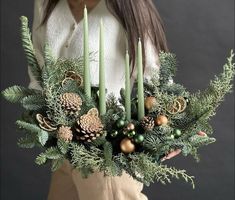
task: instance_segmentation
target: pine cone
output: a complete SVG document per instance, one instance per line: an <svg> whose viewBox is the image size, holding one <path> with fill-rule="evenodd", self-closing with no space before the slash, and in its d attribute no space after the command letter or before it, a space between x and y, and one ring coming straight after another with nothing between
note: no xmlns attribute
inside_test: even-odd
<svg viewBox="0 0 235 200"><path fill-rule="evenodd" d="M142 126L144 130L148 130L148 131L153 129L154 127L154 123L155 125L154 120L153 118L149 116L145 116L142 120L141 122L141 126Z"/></svg>
<svg viewBox="0 0 235 200"><path fill-rule="evenodd" d="M91 109L88 113L80 117L80 118L77 122L77 126L76 131L78 132L77 139L85 141L90 142L100 136L101 136L103 129L103 125L97 113L98 113L97 109Z"/></svg>
<svg viewBox="0 0 235 200"><path fill-rule="evenodd" d="M73 136L71 128L66 126L62 126L58 129L57 136L58 138L64 140L68 142L72 140Z"/></svg>
<svg viewBox="0 0 235 200"><path fill-rule="evenodd" d="M63 108L66 110L67 114L72 115L78 115L79 111L81 110L82 100L80 96L78 94L74 93L65 93L60 96L60 102Z"/></svg>

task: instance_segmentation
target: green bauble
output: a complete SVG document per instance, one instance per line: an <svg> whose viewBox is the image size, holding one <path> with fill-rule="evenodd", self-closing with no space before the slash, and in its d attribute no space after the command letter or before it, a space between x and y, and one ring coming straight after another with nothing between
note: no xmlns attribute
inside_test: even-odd
<svg viewBox="0 0 235 200"><path fill-rule="evenodd" d="M175 137L172 133L171 135L166 138L170 140L176 139L175 138Z"/></svg>
<svg viewBox="0 0 235 200"><path fill-rule="evenodd" d="M121 128L125 126L125 120L119 119L116 124L118 128Z"/></svg>
<svg viewBox="0 0 235 200"><path fill-rule="evenodd" d="M139 134L140 135L136 135L134 138L134 141L138 144L143 142L144 140L144 136Z"/></svg>
<svg viewBox="0 0 235 200"><path fill-rule="evenodd" d="M110 134L112 138L113 137L116 137L118 135L118 131L115 131Z"/></svg>
<svg viewBox="0 0 235 200"><path fill-rule="evenodd" d="M132 131L128 132L128 137L132 138L132 137L136 135L136 132L135 131Z"/></svg>
<svg viewBox="0 0 235 200"><path fill-rule="evenodd" d="M174 129L174 136L176 137L180 137L182 134L181 130L179 129Z"/></svg>

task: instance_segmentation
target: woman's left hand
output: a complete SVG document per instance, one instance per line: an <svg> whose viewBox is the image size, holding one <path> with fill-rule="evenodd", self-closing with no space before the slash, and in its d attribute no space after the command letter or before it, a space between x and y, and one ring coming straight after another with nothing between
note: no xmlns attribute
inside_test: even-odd
<svg viewBox="0 0 235 200"><path fill-rule="evenodd" d="M181 153L181 149L177 149L171 152L161 159L162 162L166 160L168 160L176 156Z"/></svg>

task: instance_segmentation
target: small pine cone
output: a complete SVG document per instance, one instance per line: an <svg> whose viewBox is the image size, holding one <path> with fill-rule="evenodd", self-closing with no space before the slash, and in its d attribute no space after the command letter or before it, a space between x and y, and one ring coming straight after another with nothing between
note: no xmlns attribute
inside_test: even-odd
<svg viewBox="0 0 235 200"><path fill-rule="evenodd" d="M74 115L78 114L78 113L81 109L82 101L81 97L78 94L74 93L65 93L60 96L60 102L63 108L66 110L67 114Z"/></svg>
<svg viewBox="0 0 235 200"><path fill-rule="evenodd" d="M88 114L86 114L80 117L80 118L77 122L77 126L76 130L78 133L77 139L80 140L91 142L91 141L96 139L97 137L101 136L103 129L104 128L102 123L99 117L98 116L88 112Z"/></svg>
<svg viewBox="0 0 235 200"><path fill-rule="evenodd" d="M154 119L153 118L149 116L145 116L142 120L141 122L141 126L142 126L144 130L148 130L148 131L153 129L155 124L154 121Z"/></svg>
<svg viewBox="0 0 235 200"><path fill-rule="evenodd" d="M68 141L66 142L72 141L73 136L71 128L66 126L62 126L58 129L57 136L58 138L63 140Z"/></svg>

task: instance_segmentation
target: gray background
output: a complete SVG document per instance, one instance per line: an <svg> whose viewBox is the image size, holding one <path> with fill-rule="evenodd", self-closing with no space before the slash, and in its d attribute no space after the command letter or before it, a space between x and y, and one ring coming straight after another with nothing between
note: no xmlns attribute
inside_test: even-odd
<svg viewBox="0 0 235 200"><path fill-rule="evenodd" d="M194 91L198 89L204 89L214 75L220 72L230 49L234 47L234 0L179 0L175 1L167 0L158 0L156 3L166 26L167 37L172 52L177 54L180 65L176 80L185 85L189 90ZM166 200L170 199L179 200L205 200L209 199L218 200L234 200L234 100L233 93L227 96L226 100L218 110L217 115L212 121L215 131L214 135L217 139L217 143L201 149L201 161L198 165L194 160L180 156L168 162L179 168L185 168L191 174L196 175L196 188L194 191L190 185L180 181L173 181L173 184L165 186L156 183L144 189L148 195L150 200ZM17 105L12 105L1 99L1 199L6 200L20 199L31 200L31 199L38 200L46 199L49 185L50 175L49 167L37 167L34 163L34 159L38 152L29 150L24 150L17 148L16 143L20 133L15 131L14 123L21 111ZM16 1L2 0L1 3L1 89L14 84L22 84L26 86L29 80L27 74L25 57L22 50L19 37L19 16L25 15L32 19L33 9L33 0Z"/></svg>

